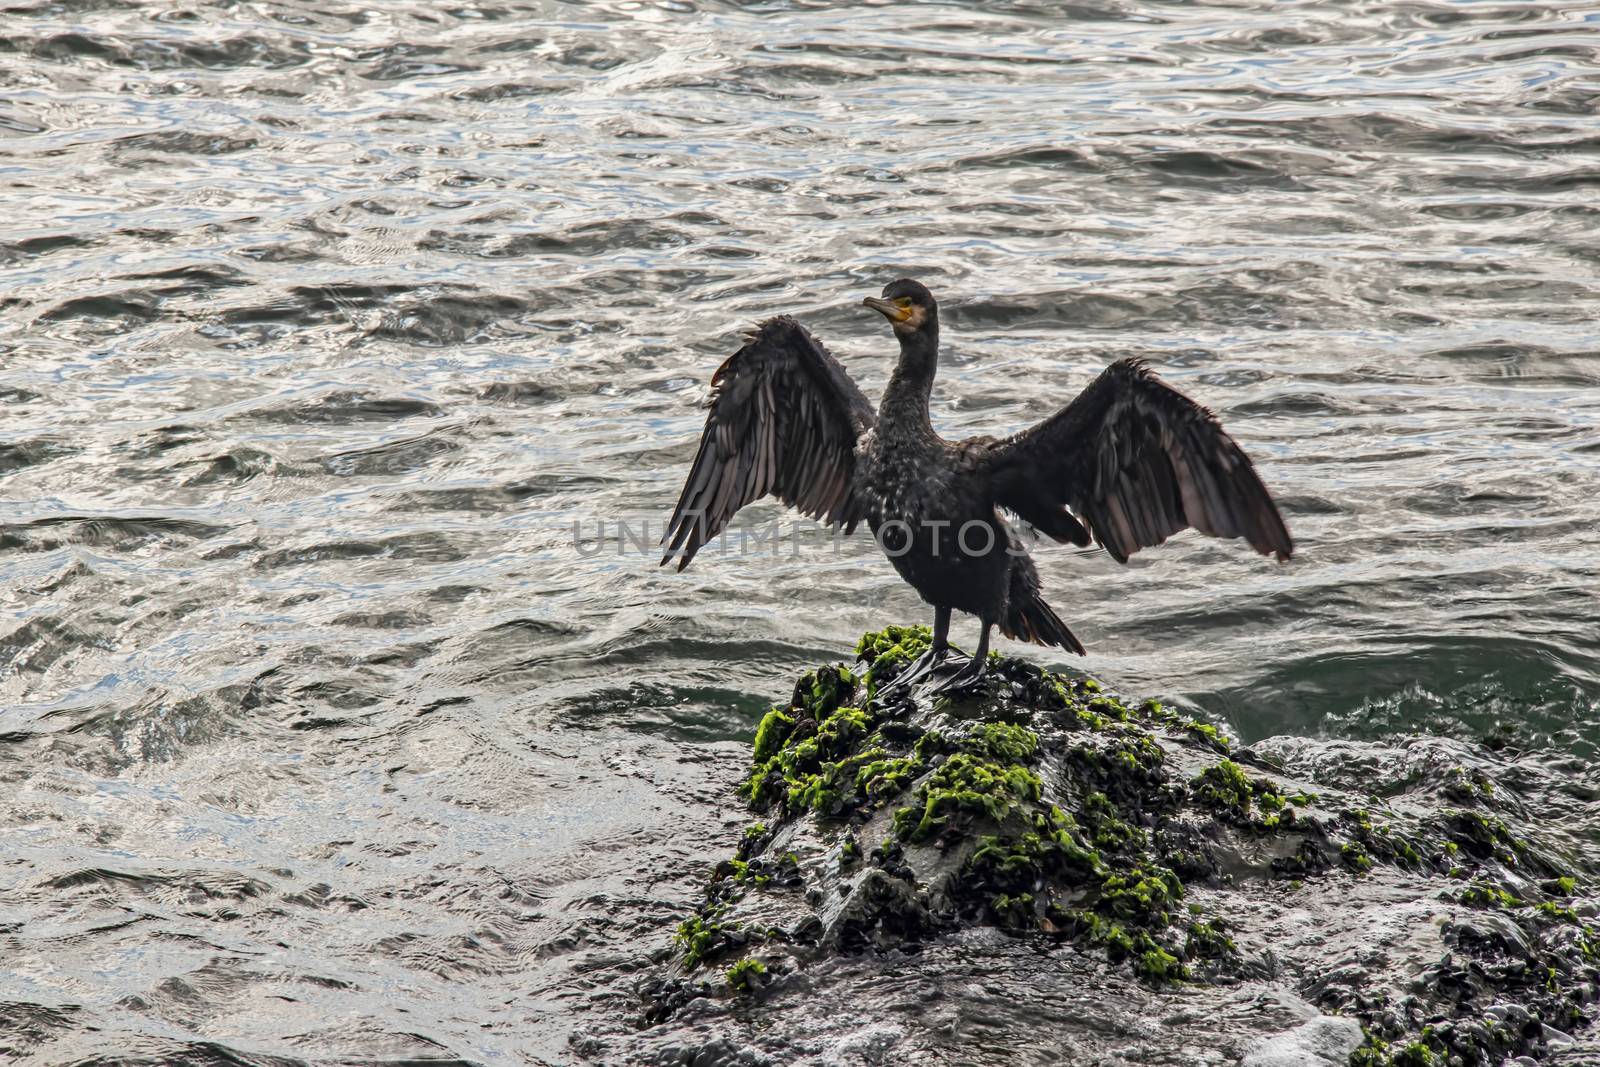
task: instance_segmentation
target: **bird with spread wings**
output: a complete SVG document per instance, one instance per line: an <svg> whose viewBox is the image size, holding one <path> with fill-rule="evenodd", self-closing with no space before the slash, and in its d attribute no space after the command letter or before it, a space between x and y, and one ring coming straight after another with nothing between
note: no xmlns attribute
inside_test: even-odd
<svg viewBox="0 0 1600 1067"><path fill-rule="evenodd" d="M797 321L785 315L762 322L713 376L709 415L688 477L663 538L663 565L675 560L681 571L742 507L769 494L818 521L849 530L866 521L898 571L935 610L932 645L902 681L933 671L949 653L948 634L952 610L977 614L983 627L977 653L946 686L968 685L983 675L991 626L1015 638L1083 653L1083 645L1042 598L1037 570L1003 515L1009 511L1054 540L1085 546L1093 540L1119 563L1189 527L1214 537L1244 539L1255 551L1287 561L1294 548L1283 518L1248 457L1211 412L1164 382L1139 358L1118 359L1057 414L1013 436L945 441L931 427L928 404L938 353L938 305L924 285L903 279L863 303L887 317L900 343L900 359L876 411L836 359Z"/></svg>

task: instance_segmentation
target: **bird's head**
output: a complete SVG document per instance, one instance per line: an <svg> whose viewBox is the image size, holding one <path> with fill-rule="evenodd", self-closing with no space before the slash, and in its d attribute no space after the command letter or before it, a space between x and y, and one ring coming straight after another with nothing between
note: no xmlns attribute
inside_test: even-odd
<svg viewBox="0 0 1600 1067"><path fill-rule="evenodd" d="M937 326L937 304L931 292L920 283L909 279L900 279L889 284L882 290L882 298L870 297L864 299L863 304L880 312L890 321L897 335L905 337Z"/></svg>

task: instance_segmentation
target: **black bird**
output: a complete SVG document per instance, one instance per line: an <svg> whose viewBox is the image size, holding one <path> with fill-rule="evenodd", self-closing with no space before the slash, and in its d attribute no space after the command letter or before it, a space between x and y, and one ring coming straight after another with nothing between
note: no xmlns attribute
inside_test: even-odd
<svg viewBox="0 0 1600 1067"><path fill-rule="evenodd" d="M973 682L983 675L992 625L1010 637L1083 654L1083 646L1042 597L1037 570L1001 513L1014 513L1053 539L1086 546L1092 537L1118 562L1190 526L1215 537L1244 537L1256 551L1287 561L1294 547L1284 522L1249 460L1212 413L1164 383L1138 358L1119 359L1055 416L1012 437L946 441L934 431L928 415L939 337L937 303L923 284L903 278L863 302L888 318L900 343L900 358L876 412L833 356L790 316L761 322L714 375L710 411L693 466L666 531L664 565L676 556L680 572L739 508L769 493L815 519L851 530L864 519L903 578L935 609L932 646L903 678L920 677L946 657L952 609L979 616L982 634L971 662L945 685Z"/></svg>

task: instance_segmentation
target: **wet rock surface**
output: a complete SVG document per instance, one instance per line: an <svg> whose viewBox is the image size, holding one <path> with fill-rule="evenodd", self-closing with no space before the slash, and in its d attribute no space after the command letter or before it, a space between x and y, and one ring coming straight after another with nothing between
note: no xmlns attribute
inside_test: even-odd
<svg viewBox="0 0 1600 1067"><path fill-rule="evenodd" d="M593 1061L699 1064L968 1062L978 1049L1011 1062L1402 1065L1600 1062L1600 1043L1591 1025L1600 977L1591 857L1498 782L1471 745L1421 738L1397 747L1274 739L1240 751L1220 731L1151 702L1128 703L1086 677L1055 674L998 654L980 687L954 695L890 684L927 643L926 629L894 627L862 637L856 664L819 667L761 721L741 795L753 818L735 852L710 871L703 902L640 979L632 1032L581 1032L573 1048Z"/></svg>

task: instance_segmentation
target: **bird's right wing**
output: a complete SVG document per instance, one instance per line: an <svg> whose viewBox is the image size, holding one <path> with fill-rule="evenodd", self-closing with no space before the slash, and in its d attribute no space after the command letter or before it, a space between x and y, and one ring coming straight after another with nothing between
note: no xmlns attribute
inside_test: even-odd
<svg viewBox="0 0 1600 1067"><path fill-rule="evenodd" d="M793 318L782 316L762 322L713 376L711 407L696 457L665 534L663 566L676 556L680 572L704 545L718 535L739 508L769 493L813 518L850 529L864 516L853 488L858 437L876 423L873 408L836 359Z"/></svg>

